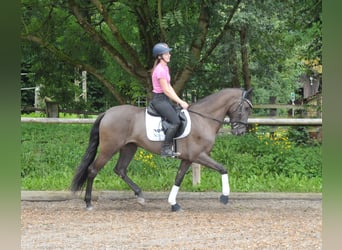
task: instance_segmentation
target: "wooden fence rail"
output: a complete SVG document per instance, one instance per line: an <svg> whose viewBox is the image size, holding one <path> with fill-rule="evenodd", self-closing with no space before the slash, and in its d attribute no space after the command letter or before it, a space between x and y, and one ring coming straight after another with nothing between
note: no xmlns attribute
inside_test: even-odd
<svg viewBox="0 0 342 250"><path fill-rule="evenodd" d="M21 117L21 122L28 123L45 123L64 124L91 124L95 122L95 118L37 118Z"/></svg>
<svg viewBox="0 0 342 250"><path fill-rule="evenodd" d="M249 124L267 125L286 126L322 126L322 118L249 118L248 121ZM35 118L21 117L21 122L38 123L59 123L64 124L62 123L69 124L91 124L95 122L95 118ZM229 123L229 118L224 120Z"/></svg>

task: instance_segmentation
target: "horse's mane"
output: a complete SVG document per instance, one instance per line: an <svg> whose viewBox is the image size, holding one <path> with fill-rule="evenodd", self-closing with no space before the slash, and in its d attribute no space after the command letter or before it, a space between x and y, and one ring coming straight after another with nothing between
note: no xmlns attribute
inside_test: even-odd
<svg viewBox="0 0 342 250"><path fill-rule="evenodd" d="M207 96L192 104L191 103L191 107L195 107L200 106L204 103L207 105L209 103L213 102L219 98L222 94L233 91L234 90L238 90L235 88L226 88Z"/></svg>

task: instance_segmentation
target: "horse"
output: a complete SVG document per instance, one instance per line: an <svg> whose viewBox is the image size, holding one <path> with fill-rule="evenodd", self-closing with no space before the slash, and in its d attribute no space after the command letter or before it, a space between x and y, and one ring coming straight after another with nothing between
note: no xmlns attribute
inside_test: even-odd
<svg viewBox="0 0 342 250"><path fill-rule="evenodd" d="M90 132L88 146L80 164L75 171L70 188L73 193L82 190L86 185L86 191L84 199L87 211L93 208L91 201L92 189L94 179L98 173L108 161L112 158L114 154L119 153L118 161L113 169L114 173L123 179L133 191L139 203L143 204L145 200L141 188L127 176L127 169L139 146L154 154L160 154L162 142L155 142L148 139L146 135L145 114L146 108L142 108L127 104L111 107L103 113L98 116L93 125ZM197 102L190 105L187 109L191 119L191 130L188 136L181 139L177 139L177 151L181 153L177 158L181 161L176 175L175 180L168 197L168 202L171 206L171 211L178 211L182 210L181 206L175 200L184 177L193 162L207 167L220 173L222 180L222 193L219 200L224 204L228 203L230 191L228 173L227 169L221 164L212 159L209 155L214 145L216 136L221 126L226 123L230 123L231 127L231 133L234 135L243 135L247 130L248 122L248 118L252 110L252 104L248 96L252 89L246 91L239 88L226 88L205 97ZM229 122L224 119L229 116Z"/></svg>

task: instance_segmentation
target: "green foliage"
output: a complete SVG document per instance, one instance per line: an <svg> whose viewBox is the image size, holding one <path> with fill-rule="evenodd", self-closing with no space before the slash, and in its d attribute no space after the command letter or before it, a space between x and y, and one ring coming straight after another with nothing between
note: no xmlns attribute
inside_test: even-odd
<svg viewBox="0 0 342 250"><path fill-rule="evenodd" d="M83 154L88 142L88 136L90 129L90 125L69 125L65 126L62 124L23 124L22 129L22 136L21 141L22 145L21 160L21 177L36 176L43 178L50 175L51 172L71 172L79 162L80 155Z"/></svg>
<svg viewBox="0 0 342 250"><path fill-rule="evenodd" d="M311 140L308 132L306 128L307 127L298 126L300 127L293 127L289 128L288 132L289 140L290 140L298 145L306 145L312 143L314 143L315 142Z"/></svg>
<svg viewBox="0 0 342 250"><path fill-rule="evenodd" d="M93 68L88 73L89 86L88 97L89 106L82 108L101 110L119 102L118 94L126 102L135 103L138 97L145 97L151 90L148 70L153 66L152 49L155 42L166 41L173 49L170 64L172 79L179 91L185 90L196 92L198 99L224 87L245 87L242 71L241 46L246 46L248 51L248 65L254 90L254 103L267 103L269 96L278 96L278 103L286 103L290 92L296 90L298 76L313 69L302 63L303 58L321 64L322 31L321 25L322 0L298 1L242 1L228 24L234 1L158 1L153 0L141 1L101 1L109 16L101 13L91 1L44 1L22 0L21 11L22 35L22 71L32 73L35 79L23 79L21 87L43 85L43 95L54 97L64 108L76 104L72 101L77 90L73 84L78 75L73 72L87 65ZM242 27L247 28L247 44L241 45L240 32ZM32 96L25 92L21 101L26 105L32 103ZM69 7L73 2L79 10L78 15ZM108 85L112 86L118 95L113 94ZM41 43L31 37L43 39ZM158 3L162 4L159 12ZM82 28L84 22L89 24ZM82 22L77 19L80 15Z"/></svg>
<svg viewBox="0 0 342 250"><path fill-rule="evenodd" d="M258 191L322 192L322 154L320 145L298 145L290 141L286 131L277 130L272 138L268 133L257 130L252 133L239 137L228 135L218 137L211 155L217 161L225 165L229 172L231 189L233 192ZM73 174L81 159L86 149L91 125L49 124L38 124L22 123L22 136L21 169L22 189L33 190L68 190ZM128 174L144 191L168 191L173 184L178 167L179 161L172 159L165 159L139 148L129 167ZM116 154L98 174L94 182L94 190L128 190L129 188L113 171L118 156ZM186 175L180 189L187 191L221 191L221 181L220 174L202 166L201 181L200 185L192 186L191 169Z"/></svg>
<svg viewBox="0 0 342 250"><path fill-rule="evenodd" d="M213 150L213 157L217 156L221 158L226 166L230 166L230 173L237 178L250 175L267 177L272 176L279 176L290 177L294 176L310 178L313 177L322 177L322 161L321 148L318 146L309 147L305 146L298 146L289 139L286 130L279 129L273 134L255 131L242 137L223 137L218 139L215 147L218 151ZM223 142L224 138L228 142Z"/></svg>

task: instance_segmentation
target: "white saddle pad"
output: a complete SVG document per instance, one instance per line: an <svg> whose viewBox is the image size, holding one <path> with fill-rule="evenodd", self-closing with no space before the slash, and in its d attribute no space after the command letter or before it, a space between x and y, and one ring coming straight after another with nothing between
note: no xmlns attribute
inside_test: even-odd
<svg viewBox="0 0 342 250"><path fill-rule="evenodd" d="M162 121L160 116L151 116L146 109L145 119L146 127L146 131L148 139L152 141L164 141L165 139L165 135L162 129ZM179 136L174 139L178 139L186 137L190 133L191 127L191 122L190 118L189 113L186 109L182 109L181 112L183 112L185 115L187 119L187 124L185 128L183 133Z"/></svg>

